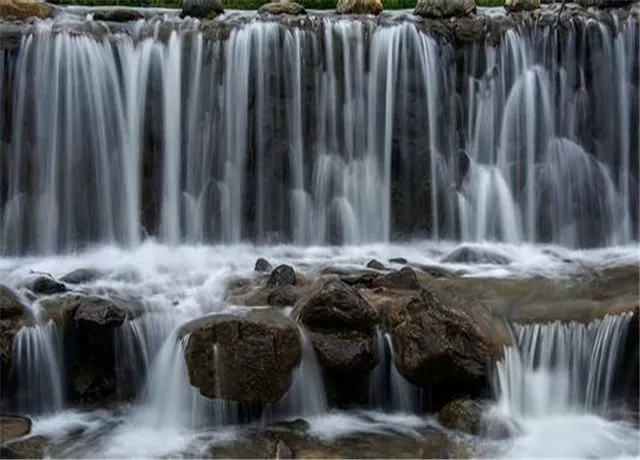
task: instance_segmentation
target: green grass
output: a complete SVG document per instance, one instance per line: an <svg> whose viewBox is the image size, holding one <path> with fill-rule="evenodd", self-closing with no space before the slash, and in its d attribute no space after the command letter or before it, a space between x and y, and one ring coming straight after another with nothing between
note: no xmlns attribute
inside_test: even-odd
<svg viewBox="0 0 640 460"><path fill-rule="evenodd" d="M182 0L48 0L54 4L58 4L94 6L112 6L114 5L132 7L151 7L180 8L182 4ZM228 9L249 10L256 10L268 0L222 0L224 7ZM326 10L331 10L335 9L337 0L299 0L297 1L307 9ZM383 0L385 10L411 9L415 8L416 0ZM504 0L476 0L477 6L503 6Z"/></svg>

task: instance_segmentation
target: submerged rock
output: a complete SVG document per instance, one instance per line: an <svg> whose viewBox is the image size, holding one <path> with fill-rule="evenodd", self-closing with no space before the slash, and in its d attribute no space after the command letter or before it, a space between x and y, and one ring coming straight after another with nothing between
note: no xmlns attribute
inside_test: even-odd
<svg viewBox="0 0 640 460"><path fill-rule="evenodd" d="M275 2L267 3L263 5L258 9L258 13L263 14L281 15L284 14L293 15L297 15L306 14L305 8L301 5L297 3L288 1L281 1Z"/></svg>
<svg viewBox="0 0 640 460"><path fill-rule="evenodd" d="M411 383L431 390L432 403L436 409L452 399L466 394L473 396L479 395L486 384L491 364L501 355L503 347L511 344L511 337L495 330L493 317L489 309L475 299L463 297L453 292L444 290L425 290L402 306L390 310L387 315L394 348L394 362L400 373Z"/></svg>
<svg viewBox="0 0 640 460"><path fill-rule="evenodd" d="M212 19L224 13L224 9L220 0L183 0L182 10L180 14L180 18L190 17L204 19Z"/></svg>
<svg viewBox="0 0 640 460"><path fill-rule="evenodd" d="M442 18L466 16L476 12L476 5L474 0L418 0L413 14L427 18Z"/></svg>
<svg viewBox="0 0 640 460"><path fill-rule="evenodd" d="M49 295L63 293L68 291L67 287L63 284L58 282L51 278L46 276L40 276L34 280L30 287L33 292L37 294L45 295Z"/></svg>
<svg viewBox="0 0 640 460"><path fill-rule="evenodd" d="M301 359L301 352L299 332L294 322L277 311L269 310L255 310L242 317L229 315L218 315L206 317L185 325L182 330L182 334L190 334L185 349L185 357L191 384L198 389L203 396L210 398L218 398L247 403L275 403L286 393L290 385L293 371Z"/></svg>
<svg viewBox="0 0 640 460"><path fill-rule="evenodd" d="M338 0L336 11L343 14L372 14L376 15L381 13L383 10L383 4L381 0Z"/></svg>
<svg viewBox="0 0 640 460"><path fill-rule="evenodd" d="M375 328L379 321L379 315L360 294L357 290L338 279L331 279L319 285L316 290L304 303L296 308L295 315L300 323L304 325L321 365L327 372L337 374L351 373L360 374L368 372L376 366L379 360L378 352L375 342Z"/></svg>

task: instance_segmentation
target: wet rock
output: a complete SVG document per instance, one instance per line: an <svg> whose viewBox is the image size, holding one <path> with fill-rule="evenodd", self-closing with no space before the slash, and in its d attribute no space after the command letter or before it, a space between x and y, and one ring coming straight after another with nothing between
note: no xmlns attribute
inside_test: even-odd
<svg viewBox="0 0 640 460"><path fill-rule="evenodd" d="M212 19L219 15L224 13L224 9L222 3L218 0L183 0L182 10L179 17L183 18L188 17L204 19Z"/></svg>
<svg viewBox="0 0 640 460"><path fill-rule="evenodd" d="M387 316L394 347L394 361L398 370L407 380L416 385L430 388L433 406L436 410L452 399L463 395L478 396L486 385L491 363L501 355L504 345L512 345L510 336L505 338L494 330L494 319L489 309L475 299L465 297L451 291L442 290L438 291L425 289L402 306L388 312ZM506 339L510 342L498 343Z"/></svg>
<svg viewBox="0 0 640 460"><path fill-rule="evenodd" d="M30 433L32 424L30 419L27 417L2 415L4 416L0 416L0 444L4 444L12 440L26 435Z"/></svg>
<svg viewBox="0 0 640 460"><path fill-rule="evenodd" d="M32 18L48 18L53 16L53 8L48 4L39 2L25 1L8 0L0 3L0 20L15 21L23 21Z"/></svg>
<svg viewBox="0 0 640 460"><path fill-rule="evenodd" d="M336 11L342 14L371 14L375 15L380 14L383 10L383 5L381 0L338 0Z"/></svg>
<svg viewBox="0 0 640 460"><path fill-rule="evenodd" d="M481 428L482 413L483 409L481 405L476 401L468 399L458 399L449 403L442 408L438 414L438 421L445 427L455 430L474 435L480 434Z"/></svg>
<svg viewBox="0 0 640 460"><path fill-rule="evenodd" d="M418 0L413 14L427 18L439 18L458 17L470 15L476 11L475 0Z"/></svg>
<svg viewBox="0 0 640 460"><path fill-rule="evenodd" d="M50 441L46 436L38 435L5 444L1 447L2 451L0 456L3 458L26 459L38 459L45 458Z"/></svg>
<svg viewBox="0 0 640 460"><path fill-rule="evenodd" d="M435 278L448 277L456 275L451 271L446 269L446 268L435 266L430 265L412 264L415 268Z"/></svg>
<svg viewBox="0 0 640 460"><path fill-rule="evenodd" d="M145 18L144 14L140 11L131 9L117 8L110 9L100 10L93 12L93 19L96 21L119 22L126 22L135 21Z"/></svg>
<svg viewBox="0 0 640 460"><path fill-rule="evenodd" d="M17 294L7 286L0 284L0 319L6 319L23 315L27 310L20 300Z"/></svg>
<svg viewBox="0 0 640 460"><path fill-rule="evenodd" d="M27 307L23 305L15 293L9 288L0 284L0 386L3 390L0 394L0 399L10 399L14 393L14 383L11 378L13 365L13 346L14 338L17 333L22 327L34 325L34 320L30 312Z"/></svg>
<svg viewBox="0 0 640 460"><path fill-rule="evenodd" d="M298 299L297 295L294 291L291 286L284 286L280 287L276 287L269 295L267 299L267 303L269 306L280 307L294 306Z"/></svg>
<svg viewBox="0 0 640 460"><path fill-rule="evenodd" d="M258 9L258 13L263 14L281 15L285 14L290 15L299 15L306 14L306 11L303 6L297 3L289 1L285 2L277 2L267 3L263 5Z"/></svg>
<svg viewBox="0 0 640 460"><path fill-rule="evenodd" d="M445 263L459 263L482 264L507 265L512 261L506 256L491 250L479 247L465 246L459 246L441 260Z"/></svg>
<svg viewBox="0 0 640 460"><path fill-rule="evenodd" d="M321 365L327 372L337 374L351 373L358 374L367 372L377 365L379 358L375 340L375 328L379 321L379 315L360 294L357 290L338 279L331 279L319 285L303 305L297 306L294 315L300 323L304 325Z"/></svg>
<svg viewBox="0 0 640 460"><path fill-rule="evenodd" d="M81 268L68 273L59 279L64 283L75 284L81 284L90 283L99 279L102 278L103 274L101 271L94 269L87 269Z"/></svg>
<svg viewBox="0 0 640 460"><path fill-rule="evenodd" d="M398 271L391 272L377 279L374 285L377 287L384 287L388 289L405 290L416 290L421 288L421 287L415 272L411 267L405 267Z"/></svg>
<svg viewBox="0 0 640 460"><path fill-rule="evenodd" d="M115 333L127 317L127 306L121 301L99 297L70 294L47 301L47 310L60 310L62 317L65 357L65 367L69 388L69 397L71 401L87 404L101 403L115 397L116 384L115 367Z"/></svg>
<svg viewBox="0 0 640 460"><path fill-rule="evenodd" d="M380 270L385 270L385 266L382 263L375 259L371 259L367 264L366 267L372 269L382 271Z"/></svg>
<svg viewBox="0 0 640 460"><path fill-rule="evenodd" d="M515 11L528 11L535 10L540 8L540 0L506 0L504 6L505 10L512 12Z"/></svg>
<svg viewBox="0 0 640 460"><path fill-rule="evenodd" d="M270 272L273 268L271 264L265 259L261 257L256 260L254 267L254 271L258 272L259 273L266 273Z"/></svg>
<svg viewBox="0 0 640 460"><path fill-rule="evenodd" d="M49 295L63 293L68 290L64 284L60 283L49 277L44 276L40 276L34 280L30 287L31 291L37 294L45 295Z"/></svg>
<svg viewBox="0 0 640 460"><path fill-rule="evenodd" d="M400 257L396 257L398 258L393 258L389 259L389 263L393 263L405 265L408 263L407 259Z"/></svg>
<svg viewBox="0 0 640 460"><path fill-rule="evenodd" d="M368 272L356 273L340 276L340 280L346 284L357 288L366 289L373 289L379 286L378 280L382 274L376 273L371 273L369 270Z"/></svg>
<svg viewBox="0 0 640 460"><path fill-rule="evenodd" d="M283 264L278 266L272 271L267 283L267 287L272 288L286 286L291 286L296 284L296 275L294 270L292 267Z"/></svg>
<svg viewBox="0 0 640 460"><path fill-rule="evenodd" d="M185 357L191 383L206 397L217 398L249 403L272 403L277 401L283 396L290 386L293 370L300 361L301 353L299 331L294 322L277 311L269 310L255 310L242 317L227 315L217 315L199 319L182 327L182 334L190 333L185 350Z"/></svg>

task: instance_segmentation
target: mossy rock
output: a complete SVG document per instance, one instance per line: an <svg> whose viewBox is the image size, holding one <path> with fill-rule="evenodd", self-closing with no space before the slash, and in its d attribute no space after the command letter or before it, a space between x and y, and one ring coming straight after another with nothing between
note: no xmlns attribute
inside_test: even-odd
<svg viewBox="0 0 640 460"><path fill-rule="evenodd" d="M40 18L40 19L52 17L53 13L53 8L49 5L45 3L24 1L6 0L0 3L0 20L17 21L23 21L32 18Z"/></svg>

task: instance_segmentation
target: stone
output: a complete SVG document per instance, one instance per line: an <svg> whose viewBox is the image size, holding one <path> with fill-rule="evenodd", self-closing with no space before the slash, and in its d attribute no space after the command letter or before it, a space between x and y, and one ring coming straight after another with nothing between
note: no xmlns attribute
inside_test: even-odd
<svg viewBox="0 0 640 460"><path fill-rule="evenodd" d="M64 284L60 283L49 277L45 276L38 276L31 284L30 288L34 293L44 295L50 295L62 293L66 292L68 290Z"/></svg>
<svg viewBox="0 0 640 460"><path fill-rule="evenodd" d="M468 298L452 291L424 289L404 305L386 312L393 343L394 362L399 372L410 382L418 386L430 388L433 407L436 411L450 400L463 395L478 396L486 386L491 364L501 356L504 346L513 344L510 335L506 337L494 330L494 318L489 309L474 298Z"/></svg>
<svg viewBox="0 0 640 460"><path fill-rule="evenodd" d="M180 14L180 18L189 17L203 19L212 19L224 13L224 9L220 0L183 0L183 6Z"/></svg>
<svg viewBox="0 0 640 460"><path fill-rule="evenodd" d="M294 309L294 315L308 332L308 337L315 350L320 364L327 372L335 374L360 374L368 372L376 366L379 360L378 352L375 341L375 329L379 322L379 317L376 311L361 295L357 290L338 279L329 279L319 285L306 301Z"/></svg>
<svg viewBox="0 0 640 460"><path fill-rule="evenodd" d="M90 283L99 279L102 278L103 274L101 271L94 269L89 269L81 268L68 273L60 278L60 281L64 283L75 284L83 284Z"/></svg>
<svg viewBox="0 0 640 460"><path fill-rule="evenodd" d="M32 424L30 419L28 417L4 415L0 417L0 444L4 444L12 440L26 435L30 433Z"/></svg>
<svg viewBox="0 0 640 460"><path fill-rule="evenodd" d="M422 17L438 19L441 18L458 17L467 16L476 12L476 5L474 0L418 0L414 10L414 14Z"/></svg>
<svg viewBox="0 0 640 460"><path fill-rule="evenodd" d="M400 257L395 257L397 258L393 258L389 259L389 263L393 263L398 264L405 265L408 263L407 259Z"/></svg>
<svg viewBox="0 0 640 460"><path fill-rule="evenodd" d="M336 8L336 12L343 14L368 14L379 15L383 10L383 4L381 0L338 0Z"/></svg>
<svg viewBox="0 0 640 460"><path fill-rule="evenodd" d="M266 273L270 272L273 268L270 262L269 262L265 259L261 257L256 260L254 267L254 271L261 273Z"/></svg>
<svg viewBox="0 0 640 460"><path fill-rule="evenodd" d="M53 16L53 8L47 3L31 1L26 1L7 0L0 2L0 20L15 21L23 21L32 18L40 18L38 19L48 18Z"/></svg>
<svg viewBox="0 0 640 460"><path fill-rule="evenodd" d="M383 270L385 270L385 266L382 263L375 259L371 259L367 264L366 267L369 268L380 271Z"/></svg>
<svg viewBox="0 0 640 460"><path fill-rule="evenodd" d="M540 0L505 0L504 6L505 10L511 12L526 11L530 11L540 9Z"/></svg>
<svg viewBox="0 0 640 460"><path fill-rule="evenodd" d="M267 3L258 8L258 13L262 14L281 15L285 14L290 15L301 15L306 14L305 8L301 5L297 3L288 1L286 2L275 2Z"/></svg>
<svg viewBox="0 0 640 460"><path fill-rule="evenodd" d="M40 435L36 435L5 444L1 447L0 456L2 458L27 459L37 459L46 458L46 450L51 441L47 437Z"/></svg>
<svg viewBox="0 0 640 460"><path fill-rule="evenodd" d="M7 286L0 283L0 319L6 319L18 316L22 316L28 309L23 304L16 293Z"/></svg>
<svg viewBox="0 0 640 460"><path fill-rule="evenodd" d="M128 306L119 300L75 294L69 294L48 300L45 309L60 311L63 330L65 357L65 368L68 384L68 391L71 402L86 404L104 403L115 397L116 387L116 374L115 357L116 353L115 332L126 320Z"/></svg>
<svg viewBox="0 0 640 460"><path fill-rule="evenodd" d="M275 403L286 393L290 385L293 371L300 361L301 353L299 330L293 321L276 310L261 310L252 310L246 316L218 315L206 317L187 324L181 329L181 334L190 334L185 349L185 357L191 384L198 389L203 396L210 398L218 398L245 403Z"/></svg>
<svg viewBox="0 0 640 460"><path fill-rule="evenodd" d="M278 266L272 271L267 283L267 287L272 288L280 287L285 286L291 286L296 284L296 275L294 270L292 267L283 264Z"/></svg>
<svg viewBox="0 0 640 460"><path fill-rule="evenodd" d="M388 273L377 279L374 285L377 287L384 287L388 289L405 290L417 290L421 288L421 286L414 270L409 267L405 267L400 270Z"/></svg>
<svg viewBox="0 0 640 460"><path fill-rule="evenodd" d="M481 423L483 408L478 402L470 399L458 399L449 403L440 410L438 414L438 420L443 427L473 435L478 435L481 431Z"/></svg>
<svg viewBox="0 0 640 460"><path fill-rule="evenodd" d="M269 295L267 299L267 305L277 307L283 307L292 306L298 301L298 297L294 291L291 286L283 286L281 287L276 287Z"/></svg>
<svg viewBox="0 0 640 460"><path fill-rule="evenodd" d="M111 9L100 10L93 12L93 18L95 21L118 22L127 22L136 21L144 18L144 14L140 11L131 9L117 8L109 8Z"/></svg>
<svg viewBox="0 0 640 460"><path fill-rule="evenodd" d="M442 259L442 263L458 263L481 264L507 265L512 262L508 257L492 250L483 248L464 245L456 248Z"/></svg>

